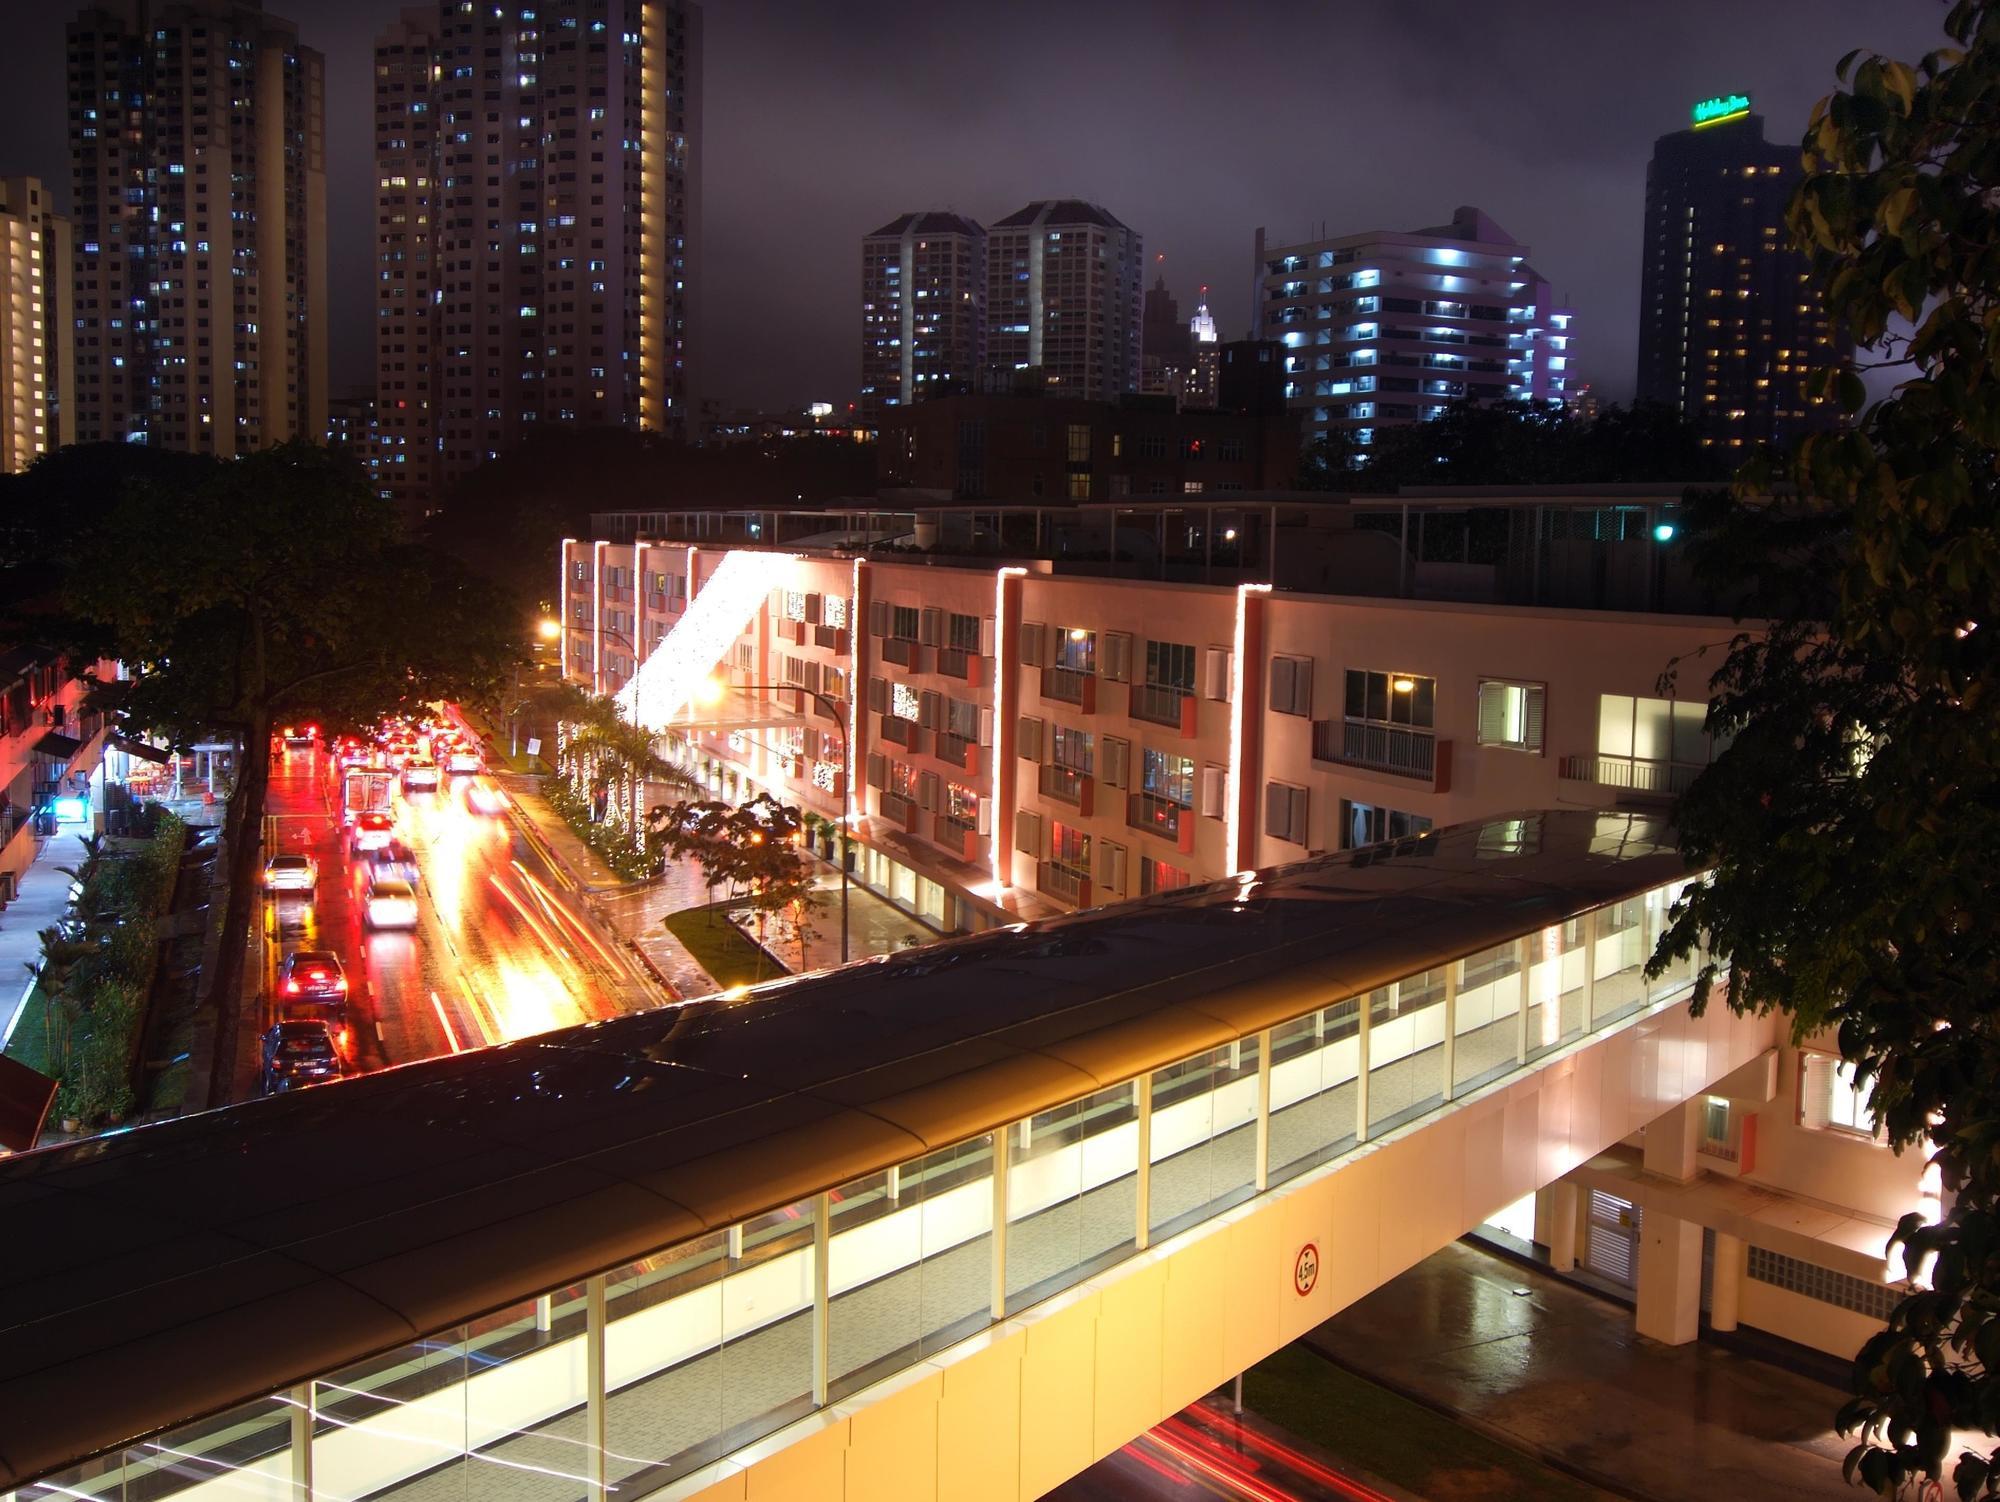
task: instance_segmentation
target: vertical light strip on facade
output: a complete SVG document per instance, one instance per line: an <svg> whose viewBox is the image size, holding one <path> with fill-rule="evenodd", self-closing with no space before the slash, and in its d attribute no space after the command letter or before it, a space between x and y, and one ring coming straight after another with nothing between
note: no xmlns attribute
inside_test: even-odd
<svg viewBox="0 0 2000 1502"><path fill-rule="evenodd" d="M846 738L845 797L844 827L851 842L851 829L855 816L852 810L859 808L865 813L865 794L857 779L857 757L860 744L860 705L863 687L859 665L859 644L864 624L860 619L863 560L858 557L853 560L851 571L851 590L846 614L848 654L848 732ZM844 844L840 855L844 864L849 857L851 846Z"/></svg>
<svg viewBox="0 0 2000 1502"><path fill-rule="evenodd" d="M1010 577L1025 578L1026 570L1021 567L1003 567L996 571L994 650L994 729L992 739L992 793L995 804L991 821L990 852L993 878L997 889L1004 892L1010 885L1011 865L1003 857L1010 836L1011 810L1000 803L1003 783L1003 757L1010 752L1012 737L1008 732L1015 670L1011 648L1015 633L1007 611L1007 582Z"/></svg>
<svg viewBox="0 0 2000 1502"><path fill-rule="evenodd" d="M559 577L555 605L559 627L559 673L566 679L572 670L568 652L568 622L570 615L568 588L572 559L571 554L578 540L565 537L559 555Z"/></svg>
<svg viewBox="0 0 2000 1502"><path fill-rule="evenodd" d="M1225 855L1232 873L1244 871L1255 865L1247 853L1240 811L1243 789L1244 724L1248 597L1252 592L1268 594L1271 588L1267 583L1238 585L1231 659L1229 760L1226 774L1224 807L1225 829Z"/></svg>
<svg viewBox="0 0 2000 1502"><path fill-rule="evenodd" d="M603 680L602 665L603 651L602 588L603 560L608 543L601 540L593 543L592 563L593 617L593 693L603 694Z"/></svg>

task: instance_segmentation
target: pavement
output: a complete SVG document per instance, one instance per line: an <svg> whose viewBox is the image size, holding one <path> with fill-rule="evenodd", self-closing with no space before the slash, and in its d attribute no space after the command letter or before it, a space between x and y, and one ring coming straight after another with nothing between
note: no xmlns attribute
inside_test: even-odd
<svg viewBox="0 0 2000 1502"><path fill-rule="evenodd" d="M1456 1417L1464 1426L1606 1491L1645 1502L1710 1502L1717 1497L1782 1497L1807 1502L1853 1498L1839 1470L1849 1444L1831 1432L1831 1418L1846 1395L1818 1382L1704 1342L1669 1347L1635 1334L1630 1310L1525 1264L1459 1242L1445 1248L1307 1335L1305 1344L1334 1363L1399 1395Z"/></svg>
<svg viewBox="0 0 2000 1502"><path fill-rule="evenodd" d="M68 910L72 878L56 868L63 866L81 867L86 850L78 834L68 832L37 841L35 860L18 876L14 899L0 909L0 1044L9 1037L35 983L28 967L39 965L42 957L41 930L54 924Z"/></svg>

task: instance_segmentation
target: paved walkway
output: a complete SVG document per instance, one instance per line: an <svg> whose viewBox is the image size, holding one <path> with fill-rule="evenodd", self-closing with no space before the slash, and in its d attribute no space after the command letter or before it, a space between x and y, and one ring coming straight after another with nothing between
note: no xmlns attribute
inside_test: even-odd
<svg viewBox="0 0 2000 1502"><path fill-rule="evenodd" d="M0 912L0 1041L10 1037L17 1018L35 984L27 968L39 964L42 957L41 930L54 924L68 910L72 878L56 868L63 866L80 868L86 853L81 839L72 832L39 840L35 859L18 877L16 896Z"/></svg>
<svg viewBox="0 0 2000 1502"><path fill-rule="evenodd" d="M720 989L663 923L669 914L708 904L715 897L703 883L698 861L675 862L653 883L626 883L574 832L541 794L541 777L502 773L493 775L535 836L577 881L586 902L610 928L640 949L655 972L688 998ZM891 953L915 943L929 943L941 936L884 898L858 884L849 885L850 960ZM836 870L823 865L816 886L825 896L801 967L796 944L779 938L780 926L772 925L770 951L793 971L827 968L840 963L840 878Z"/></svg>
<svg viewBox="0 0 2000 1502"><path fill-rule="evenodd" d="M1430 1408L1451 1411L1470 1427L1613 1492L1654 1502L1710 1502L1719 1497L1781 1497L1811 1502L1853 1498L1839 1471L1848 1445L1831 1431L1831 1418L1845 1395L1821 1384L1706 1343L1665 1346L1635 1334L1630 1311L1512 1260L1459 1243L1444 1249L1315 1330L1305 1341L1338 1364Z"/></svg>

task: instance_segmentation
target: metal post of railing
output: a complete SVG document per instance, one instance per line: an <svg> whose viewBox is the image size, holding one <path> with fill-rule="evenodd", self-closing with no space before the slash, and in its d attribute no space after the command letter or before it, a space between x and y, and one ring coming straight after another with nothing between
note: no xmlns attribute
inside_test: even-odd
<svg viewBox="0 0 2000 1502"><path fill-rule="evenodd" d="M1455 1097L1456 1006L1459 976L1463 968L1464 961L1449 961L1444 967L1444 991L1443 1008L1444 1014L1442 1099L1448 1102Z"/></svg>
<svg viewBox="0 0 2000 1502"><path fill-rule="evenodd" d="M553 1295L545 1294L535 1298L535 1327L538 1333L548 1333L552 1327L552 1315Z"/></svg>
<svg viewBox="0 0 2000 1502"><path fill-rule="evenodd" d="M1531 973L1535 942L1539 937L1539 930L1536 934L1523 936L1517 941L1518 997L1515 1058L1517 1067L1526 1063L1529 1047L1529 1010L1533 995Z"/></svg>
<svg viewBox="0 0 2000 1502"><path fill-rule="evenodd" d="M1145 1073L1134 1082L1134 1097L1137 1125L1135 1187L1135 1250L1145 1250L1149 1244L1150 1226L1151 1131L1152 1121L1152 1076Z"/></svg>
<svg viewBox="0 0 2000 1502"><path fill-rule="evenodd" d="M1588 1034L1595 1031L1597 1023L1594 998L1595 972L1598 924L1601 909L1592 909L1578 921L1584 949L1583 987L1584 1032Z"/></svg>
<svg viewBox="0 0 2000 1502"><path fill-rule="evenodd" d="M603 1502L608 1493L608 1408L606 1390L607 1278L601 1274L585 1280L586 1333L585 1338L586 1426L585 1441L587 1476L587 1497L590 1502Z"/></svg>
<svg viewBox="0 0 2000 1502"><path fill-rule="evenodd" d="M290 1458L292 1489L296 1502L310 1502L314 1495L313 1443L316 1426L315 1390L313 1382L308 1381L293 1388L291 1393L290 1440Z"/></svg>
<svg viewBox="0 0 2000 1502"><path fill-rule="evenodd" d="M743 1223L734 1223L727 1227L725 1235L725 1249L727 1258L733 1262L740 1262L743 1256Z"/></svg>
<svg viewBox="0 0 2000 1502"><path fill-rule="evenodd" d="M1267 1029L1258 1035L1257 1086L1254 1184L1260 1194L1268 1188L1270 1148L1271 1052L1272 1032Z"/></svg>
<svg viewBox="0 0 2000 1502"><path fill-rule="evenodd" d="M822 1192L816 1196L814 1207L812 1350L813 1364L813 1400L816 1407L824 1407L828 1401L830 1328L829 1305L830 1195Z"/></svg>
<svg viewBox="0 0 2000 1502"><path fill-rule="evenodd" d="M1372 992L1363 992L1358 999L1356 1101L1356 1142L1365 1142L1368 1138L1369 1106L1369 1064L1371 1025L1370 1017Z"/></svg>
<svg viewBox="0 0 2000 1502"><path fill-rule="evenodd" d="M1007 1201L1007 1169L1009 1158L1009 1132L1003 1128L993 1132L992 1178L993 1188L989 1314L994 1321L1004 1320L1006 1311Z"/></svg>

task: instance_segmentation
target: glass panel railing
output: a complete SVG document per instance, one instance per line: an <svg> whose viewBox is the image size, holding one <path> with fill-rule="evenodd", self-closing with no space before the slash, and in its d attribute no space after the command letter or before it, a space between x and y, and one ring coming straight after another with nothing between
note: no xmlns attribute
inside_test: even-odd
<svg viewBox="0 0 2000 1502"><path fill-rule="evenodd" d="M238 1406L216 1416L96 1458L6 1494L10 1502L55 1502L59 1499L102 1499L106 1502L138 1502L142 1499L209 1498L247 1499L251 1502L296 1502L303 1494L298 1484L300 1472L290 1448L299 1407L285 1396L274 1396Z"/></svg>
<svg viewBox="0 0 2000 1502"><path fill-rule="evenodd" d="M1251 1036L1153 1073L1149 1130L1151 1167L1148 1215L1149 1236L1159 1240L1249 1197L1255 1189L1258 1039Z"/></svg>
<svg viewBox="0 0 2000 1502"><path fill-rule="evenodd" d="M1511 940L1469 957L1458 965L1453 1010L1453 1052L1452 1077L1454 1093L1476 1087L1516 1068L1521 1060L1523 1037L1523 975L1520 965L1521 941Z"/></svg>
<svg viewBox="0 0 2000 1502"><path fill-rule="evenodd" d="M1372 1137L1441 1103L1444 1098L1445 969L1440 967L1373 991L1368 1000L1368 1032L1363 1046L1368 1072L1368 1132Z"/></svg>
<svg viewBox="0 0 2000 1502"><path fill-rule="evenodd" d="M829 1398L836 1399L914 1362L986 1325L991 1317L992 1139L990 1134L843 1186L829 1194Z"/></svg>
<svg viewBox="0 0 2000 1502"><path fill-rule="evenodd" d="M1641 897L1611 904L1592 915L1595 925L1592 965L1591 1029L1634 1013L1645 1003L1646 989L1642 971L1649 952L1646 947L1645 899Z"/></svg>
<svg viewBox="0 0 2000 1502"><path fill-rule="evenodd" d="M1010 1313L1074 1283L1129 1252L1136 1242L1138 1139L1135 1086L1130 1081L1044 1113L1010 1128L1007 1170L1006 1309Z"/></svg>
<svg viewBox="0 0 2000 1502"><path fill-rule="evenodd" d="M1527 1060L1532 1060L1583 1035L1586 1026L1586 971L1587 955L1584 939L1586 920L1576 919L1538 931L1529 937Z"/></svg>
<svg viewBox="0 0 2000 1502"><path fill-rule="evenodd" d="M1358 1100L1360 999L1349 999L1271 1030L1270 1137L1268 1179L1273 1184L1292 1177L1353 1147L1358 1137Z"/></svg>

